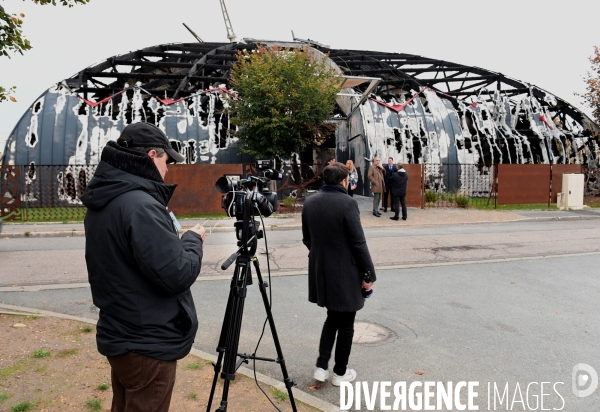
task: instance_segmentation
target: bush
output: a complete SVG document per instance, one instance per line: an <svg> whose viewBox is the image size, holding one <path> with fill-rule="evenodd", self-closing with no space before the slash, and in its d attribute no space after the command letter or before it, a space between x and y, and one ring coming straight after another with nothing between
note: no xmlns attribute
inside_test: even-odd
<svg viewBox="0 0 600 412"><path fill-rule="evenodd" d="M283 203L286 208L294 208L295 203L296 199L292 197L286 197L283 199Z"/></svg>
<svg viewBox="0 0 600 412"><path fill-rule="evenodd" d="M454 197L454 193L453 193L446 192L441 194L437 195L439 196L438 200L446 201L448 202L452 202Z"/></svg>
<svg viewBox="0 0 600 412"><path fill-rule="evenodd" d="M425 194L426 199L426 203L432 203L436 202L439 198L439 197L438 193L432 190L427 190Z"/></svg>
<svg viewBox="0 0 600 412"><path fill-rule="evenodd" d="M455 198L455 200L457 207L463 208L467 208L469 205L470 200L468 196L462 195L457 195Z"/></svg>

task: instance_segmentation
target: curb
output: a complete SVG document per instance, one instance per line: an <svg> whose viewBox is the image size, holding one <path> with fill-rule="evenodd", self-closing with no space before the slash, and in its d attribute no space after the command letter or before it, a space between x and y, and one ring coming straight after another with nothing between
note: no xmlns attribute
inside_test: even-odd
<svg viewBox="0 0 600 412"><path fill-rule="evenodd" d="M1 309L17 312L41 315L82 322L87 324L96 325L97 321L94 319L85 318L53 312L42 310L6 304L0 304ZM324 412L336 412L341 410L336 406L311 395L298 389L293 389L295 399ZM263 384L271 386L283 391L287 391L284 383L272 378L257 372L256 379ZM194 348L189 352L193 355L212 362L217 361L217 356L205 352ZM240 367L238 372L254 380L254 371L248 368Z"/></svg>
<svg viewBox="0 0 600 412"><path fill-rule="evenodd" d="M525 218L505 221L489 221L467 222L455 222L436 224L429 224L425 223L411 226L379 225L373 225L363 226L363 230L376 229L386 229L384 228L394 229L403 228L401 229L456 225L465 225L469 224L476 225L481 224L506 223L536 219ZM30 232L26 235L25 233L8 233L0 234L0 238L36 238L59 237L85 237L85 231L72 231L37 232ZM275 231L284 231L301 230L302 226L300 225L275 226L277 225L266 226L266 231L270 232ZM236 228L232 227L220 227L206 228L206 234L234 232ZM182 229L179 234L183 234L189 229Z"/></svg>
<svg viewBox="0 0 600 412"><path fill-rule="evenodd" d="M588 220L596 220L600 219L600 216L584 216L579 215L575 216L557 216L541 217L529 218L523 219L526 221L565 221Z"/></svg>
<svg viewBox="0 0 600 412"><path fill-rule="evenodd" d="M30 238L61 237L85 237L85 231L55 231L53 232L35 232L13 233L4 233L0 235L1 238Z"/></svg>
<svg viewBox="0 0 600 412"><path fill-rule="evenodd" d="M66 231L62 230L63 231L43 232L31 232L9 233L4 233L0 234L0 238L37 238L60 237L85 237L85 231L79 230ZM266 228L267 231L278 231L297 230L301 228L301 225L293 226L283 226L271 225ZM209 234L213 233L228 232L234 232L235 228L233 226L229 227L218 227L206 228L206 232ZM184 233L189 229L181 229L180 234Z"/></svg>

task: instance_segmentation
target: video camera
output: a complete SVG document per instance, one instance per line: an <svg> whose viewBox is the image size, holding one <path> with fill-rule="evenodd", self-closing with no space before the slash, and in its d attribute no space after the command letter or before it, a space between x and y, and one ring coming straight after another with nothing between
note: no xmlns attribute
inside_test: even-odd
<svg viewBox="0 0 600 412"><path fill-rule="evenodd" d="M253 206L253 216L261 215L267 217L277 210L277 195L268 188L271 180L283 180L283 174L274 169L275 165L275 160L257 160L256 167L262 176L249 176L244 180L234 179L233 177L225 175L218 179L215 185L216 189L221 193L225 194L222 198L222 207L229 217L234 217L238 220L243 220L244 214L244 206L246 198L250 199Z"/></svg>

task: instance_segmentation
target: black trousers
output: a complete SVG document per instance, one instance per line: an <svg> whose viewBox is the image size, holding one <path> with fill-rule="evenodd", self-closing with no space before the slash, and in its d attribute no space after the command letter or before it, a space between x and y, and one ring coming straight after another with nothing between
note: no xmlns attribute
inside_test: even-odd
<svg viewBox="0 0 600 412"><path fill-rule="evenodd" d="M388 206L388 199L393 202L393 196L391 193L391 183L387 182L389 183L384 183L385 189L384 193L383 194L383 208L387 210ZM393 210L393 206L391 204L390 206L391 210Z"/></svg>
<svg viewBox="0 0 600 412"><path fill-rule="evenodd" d="M319 355L316 366L325 370L327 370L337 332L337 339L335 351L335 364L333 369L334 373L341 376L345 374L351 350L354 331L354 323L356 312L338 312L328 310L327 317L322 330L319 349Z"/></svg>
<svg viewBox="0 0 600 412"><path fill-rule="evenodd" d="M406 196L393 196L392 194L392 204L391 208L395 215L394 217L399 217L399 203L401 204L402 208L402 217L405 221L407 217L406 198Z"/></svg>

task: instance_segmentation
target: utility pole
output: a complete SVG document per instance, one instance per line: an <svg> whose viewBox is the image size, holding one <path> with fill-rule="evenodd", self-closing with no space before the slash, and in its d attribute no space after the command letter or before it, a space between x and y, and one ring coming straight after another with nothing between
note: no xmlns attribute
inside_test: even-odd
<svg viewBox="0 0 600 412"><path fill-rule="evenodd" d="M226 0L220 0L221 7L226 28L227 32L227 36L231 43L236 43L236 37L233 31L233 30L229 16L226 8L225 1Z"/></svg>

